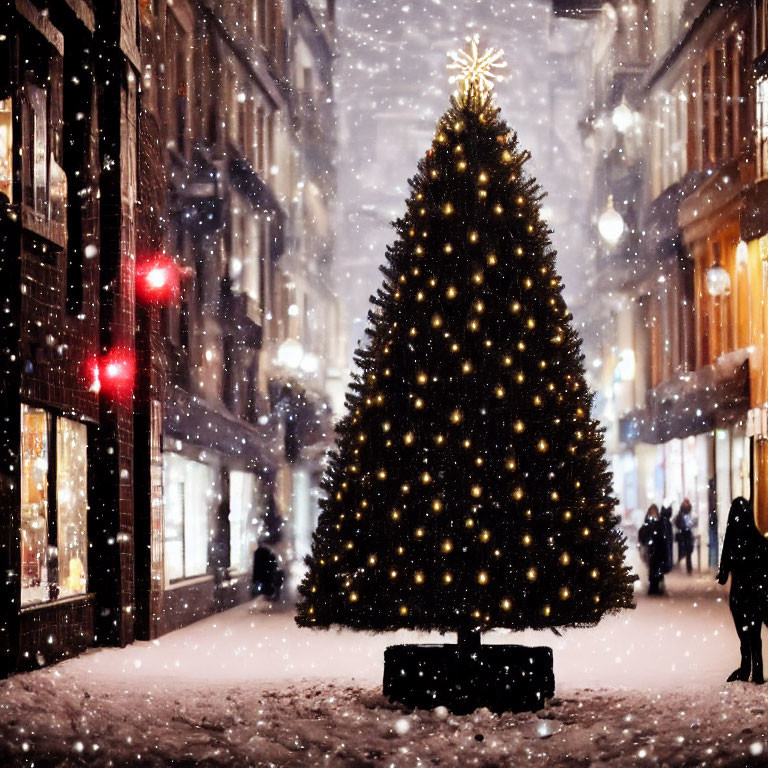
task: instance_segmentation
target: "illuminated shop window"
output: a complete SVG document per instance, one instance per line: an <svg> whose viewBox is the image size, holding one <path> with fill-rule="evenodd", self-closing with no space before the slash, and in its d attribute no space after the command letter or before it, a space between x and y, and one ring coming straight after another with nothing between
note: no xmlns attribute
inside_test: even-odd
<svg viewBox="0 0 768 768"><path fill-rule="evenodd" d="M56 422L56 474L58 569L58 584L61 597L86 593L87 586L87 430L85 425L65 418L58 418Z"/></svg>
<svg viewBox="0 0 768 768"><path fill-rule="evenodd" d="M49 572L49 544L48 540L49 506L49 443L50 429L49 414L41 409L36 409L22 405L21 470L21 605L48 600L50 596L50 587L53 583L53 574Z"/></svg>
<svg viewBox="0 0 768 768"><path fill-rule="evenodd" d="M768 177L768 76L763 76L757 79L756 88L756 153L757 175L758 180Z"/></svg>
<svg viewBox="0 0 768 768"><path fill-rule="evenodd" d="M0 100L0 194L4 195L13 203L12 166L13 136L12 127L12 103L10 99Z"/></svg>
<svg viewBox="0 0 768 768"><path fill-rule="evenodd" d="M22 405L21 470L21 603L27 605L85 593L87 588L87 430L84 424L53 415L43 409ZM55 433L55 453L51 454L52 440Z"/></svg>
<svg viewBox="0 0 768 768"><path fill-rule="evenodd" d="M221 501L218 472L214 467L171 453L166 453L164 457L164 499L165 503L164 554L166 583L206 574L208 567L209 536L216 509Z"/></svg>
<svg viewBox="0 0 768 768"><path fill-rule="evenodd" d="M251 473L232 471L230 477L230 568L232 572L247 571L251 565L252 554L257 545L263 516L263 503L259 503L260 489L256 477Z"/></svg>

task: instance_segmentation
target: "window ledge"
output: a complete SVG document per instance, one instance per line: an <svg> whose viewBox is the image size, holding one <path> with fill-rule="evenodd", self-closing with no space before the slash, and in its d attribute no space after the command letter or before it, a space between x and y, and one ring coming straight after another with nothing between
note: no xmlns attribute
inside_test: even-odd
<svg viewBox="0 0 768 768"><path fill-rule="evenodd" d="M184 587L192 586L210 581L213 581L213 574L203 574L203 575L192 577L176 579L170 582L166 582L165 590L168 591Z"/></svg>
<svg viewBox="0 0 768 768"><path fill-rule="evenodd" d="M20 614L37 611L38 610L79 603L89 602L93 600L94 593L83 593L85 594L74 595L21 606L20 610Z"/></svg>

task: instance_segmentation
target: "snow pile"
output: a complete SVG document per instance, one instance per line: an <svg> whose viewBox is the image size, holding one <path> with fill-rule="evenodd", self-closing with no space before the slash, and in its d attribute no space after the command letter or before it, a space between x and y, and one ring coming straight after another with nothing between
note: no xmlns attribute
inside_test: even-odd
<svg viewBox="0 0 768 768"><path fill-rule="evenodd" d="M440 639L399 633L385 636L330 632L318 633L295 628L289 614L270 614L246 605L166 636L155 643L139 643L124 649L102 649L56 666L0 682L0 765L5 766L384 766L454 765L501 766L765 765L768 761L768 689L750 684L722 682L738 661L738 647L723 591L706 582L672 582L673 598L654 600L639 598L637 610L606 620L595 629L569 632L560 639L548 634L494 635L488 641L549 642L555 650L558 696L538 713L495 716L484 710L459 718L442 710L409 712L385 700L380 691L383 647L394 642Z"/></svg>

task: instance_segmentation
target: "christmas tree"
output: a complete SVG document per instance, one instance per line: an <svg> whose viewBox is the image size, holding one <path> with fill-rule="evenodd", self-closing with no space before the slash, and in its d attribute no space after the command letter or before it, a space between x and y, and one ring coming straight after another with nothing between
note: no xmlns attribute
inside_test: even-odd
<svg viewBox="0 0 768 768"><path fill-rule="evenodd" d="M633 579L624 563L625 541L618 527L601 429L591 414L592 396L586 384L579 339L563 299L547 226L540 216L541 189L524 168L527 157L489 95L500 53L492 49L480 57L474 40L470 51L457 56L460 90L438 124L433 144L419 164L405 215L395 223L398 238L388 250L382 286L373 300L367 343L355 354L359 369L347 398L347 413L338 426L338 443L324 479L324 500L297 616L299 625L317 627L336 625L375 631L405 628L459 632L460 640L498 626L516 630L594 625L605 614L632 606Z"/></svg>

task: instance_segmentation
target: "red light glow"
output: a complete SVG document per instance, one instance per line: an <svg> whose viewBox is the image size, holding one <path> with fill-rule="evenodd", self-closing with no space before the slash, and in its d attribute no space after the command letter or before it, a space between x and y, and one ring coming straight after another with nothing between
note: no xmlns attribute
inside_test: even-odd
<svg viewBox="0 0 768 768"><path fill-rule="evenodd" d="M116 400L130 397L132 393L135 373L135 358L133 352L127 349L117 348L108 352L98 360L90 363L90 391L102 394Z"/></svg>
<svg viewBox="0 0 768 768"><path fill-rule="evenodd" d="M178 300L180 293L180 278L181 270L170 257L163 254L140 261L137 265L136 272L136 288L137 298L145 304L158 304L164 306L172 305Z"/></svg>

